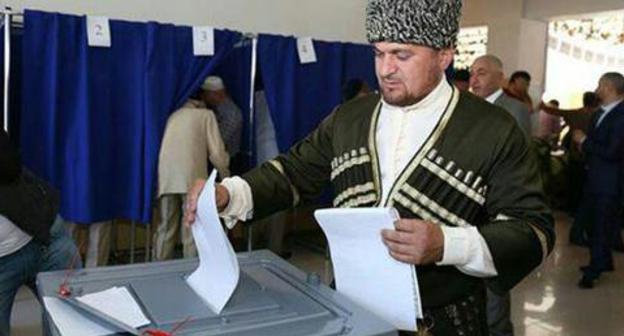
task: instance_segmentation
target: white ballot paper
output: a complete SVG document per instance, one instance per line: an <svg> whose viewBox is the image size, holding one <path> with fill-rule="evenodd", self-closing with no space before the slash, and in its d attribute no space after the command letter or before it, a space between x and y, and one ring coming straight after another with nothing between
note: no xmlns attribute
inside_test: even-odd
<svg viewBox="0 0 624 336"><path fill-rule="evenodd" d="M126 287L114 287L100 292L91 293L75 298L78 300L100 311L105 314L130 326L137 328L147 325L151 323L145 316L143 312L132 295Z"/></svg>
<svg viewBox="0 0 624 336"><path fill-rule="evenodd" d="M324 232L329 244L337 291L392 324L400 330L417 331L416 318L422 316L420 297L415 268L411 265L397 261L390 256L388 249L383 243L381 233L382 229L394 229L394 223L400 217L394 208L357 208L355 209L329 209L317 210L314 215Z"/></svg>
<svg viewBox="0 0 624 336"><path fill-rule="evenodd" d="M132 327L137 328L147 325L151 323L145 316L141 309L132 295L126 287L114 287L103 291L87 294L76 299L109 316ZM118 331L109 329L80 312L75 310L72 306L54 297L44 297L44 303L48 311L59 331L64 336L94 336L109 335Z"/></svg>
<svg viewBox="0 0 624 336"><path fill-rule="evenodd" d="M66 336L101 336L114 334L116 331L107 328L92 320L88 317L77 311L67 303L64 302L60 299L53 297L43 297L43 302L49 315L56 326L61 335Z"/></svg>
<svg viewBox="0 0 624 336"><path fill-rule="evenodd" d="M239 281L239 267L236 255L227 237L219 220L215 197L215 188L216 170L213 170L198 199L196 220L192 227L193 236L197 247L200 262L198 267L187 279L188 284L198 294L214 313L219 314L222 310L232 295Z"/></svg>

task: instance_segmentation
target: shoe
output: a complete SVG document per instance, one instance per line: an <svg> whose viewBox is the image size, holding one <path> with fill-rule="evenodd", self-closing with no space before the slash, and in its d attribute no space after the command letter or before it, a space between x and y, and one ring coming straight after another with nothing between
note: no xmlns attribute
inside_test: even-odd
<svg viewBox="0 0 624 336"><path fill-rule="evenodd" d="M579 270L584 273L588 273L590 270L590 266L588 265L583 266L579 267ZM613 265L610 266L599 270L599 272L613 272L614 270L614 269Z"/></svg>
<svg viewBox="0 0 624 336"><path fill-rule="evenodd" d="M594 286L594 279L584 275L580 280L577 285L579 288L584 289L592 289Z"/></svg>

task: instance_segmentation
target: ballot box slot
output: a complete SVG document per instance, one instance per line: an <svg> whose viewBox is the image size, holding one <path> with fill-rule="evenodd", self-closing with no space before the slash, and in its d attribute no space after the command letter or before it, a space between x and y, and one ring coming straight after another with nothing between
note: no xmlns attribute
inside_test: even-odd
<svg viewBox="0 0 624 336"><path fill-rule="evenodd" d="M286 271L280 268L273 263L269 262L265 262L261 264L266 270L306 295L309 299L318 303L337 316L348 316L352 314L348 309L335 303L318 290L318 286L312 285L305 282Z"/></svg>

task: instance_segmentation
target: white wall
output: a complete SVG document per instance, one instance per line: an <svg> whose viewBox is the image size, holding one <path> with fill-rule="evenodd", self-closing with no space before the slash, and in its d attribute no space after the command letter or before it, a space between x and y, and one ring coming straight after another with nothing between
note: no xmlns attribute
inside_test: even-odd
<svg viewBox="0 0 624 336"><path fill-rule="evenodd" d="M525 70L532 74L532 87L534 96L540 96L544 89L546 65L548 27L548 23L542 21L522 19L520 25L520 37L518 43L518 51L517 49L518 59L517 68Z"/></svg>
<svg viewBox="0 0 624 336"><path fill-rule="evenodd" d="M618 10L624 10L624 0L525 0L525 17L533 19L545 19L562 16L571 16L583 14L600 12ZM473 0L465 0L469 1Z"/></svg>
<svg viewBox="0 0 624 336"><path fill-rule="evenodd" d="M27 8L68 13L98 15L137 21L146 21L150 20L187 25L210 25L222 28L229 28L245 32L260 32L313 37L326 40L366 42L364 24L366 0L152 0L6 0L2 3L20 11ZM506 74L521 68L530 70L536 79L533 83L542 87L546 62L545 55L546 37L542 32L547 21L553 17L582 14L620 9L624 10L624 0L464 0L462 26L489 25L489 39L488 52L498 55L504 61Z"/></svg>
<svg viewBox="0 0 624 336"><path fill-rule="evenodd" d="M19 11L25 8L67 13L97 15L136 21L155 21L185 25L209 25L222 28L228 28L246 32L278 33L287 35L310 36L325 40L365 42L364 20L366 0L315 0L311 1L301 0L180 0L176 1L168 0L7 0L2 3Z"/></svg>
<svg viewBox="0 0 624 336"><path fill-rule="evenodd" d="M488 52L499 56L505 64L504 70L507 75L518 69L528 70L533 76L534 91L542 91L544 86L546 66L547 24L552 18L566 16L574 16L591 13L618 10L624 10L624 0L464 0L464 8L462 22L462 26L489 25Z"/></svg>
<svg viewBox="0 0 624 336"><path fill-rule="evenodd" d="M488 53L494 54L503 60L505 73L508 75L512 72L518 69L518 45L521 33L521 24L523 9L522 1L518 0L464 0L464 5L461 25L464 27L470 26L485 25L489 26L488 33Z"/></svg>

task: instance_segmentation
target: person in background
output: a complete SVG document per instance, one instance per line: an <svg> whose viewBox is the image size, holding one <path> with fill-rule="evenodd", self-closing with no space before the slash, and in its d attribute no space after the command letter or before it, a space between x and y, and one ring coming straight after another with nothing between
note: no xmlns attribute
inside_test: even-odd
<svg viewBox="0 0 624 336"><path fill-rule="evenodd" d="M77 247L66 230L64 221L58 214L59 198L58 193L48 184L21 166L21 161L17 150L10 141L8 135L4 130L0 130L0 336L10 336L10 321L12 306L19 288L25 284L36 295L36 275L40 272L82 267Z"/></svg>
<svg viewBox="0 0 624 336"><path fill-rule="evenodd" d="M554 244L553 220L541 188L540 176L526 136L507 112L449 84L444 72L452 62L458 32L462 1L370 0L367 7L366 32L375 53L375 68L381 92L347 102L336 109L307 137L293 146L289 151L243 175L226 179L215 187L217 208L230 229L240 220L256 219L315 199L330 184L333 188L333 207L394 207L401 216L394 229L382 231L379 237L394 260L416 267L424 319L415 317L420 332L449 336L489 334L485 312L486 286L501 295L509 291L547 257ZM206 180L196 182L189 193L184 222L189 225L195 221L197 198Z"/></svg>
<svg viewBox="0 0 624 336"><path fill-rule="evenodd" d="M562 118L548 113L540 108L539 110L539 126L538 137L548 142L554 148L556 145L558 140L559 134L561 130ZM549 101L546 105L555 108L559 108L559 101L554 99Z"/></svg>
<svg viewBox="0 0 624 336"><path fill-rule="evenodd" d="M368 85L364 80L356 78L357 79L352 79L346 82L342 87L342 101L343 103L366 95L372 93Z"/></svg>
<svg viewBox="0 0 624 336"><path fill-rule="evenodd" d="M452 79L452 82L459 90L464 91L468 91L470 86L470 71L466 69L459 69L454 71L454 75Z"/></svg>
<svg viewBox="0 0 624 336"><path fill-rule="evenodd" d="M522 71L517 71L512 74L509 80L505 93L510 96L518 100L526 105L530 113L532 113L534 108L533 106L533 102L529 94L529 89L531 82L531 78L530 74L526 71L520 70Z"/></svg>
<svg viewBox="0 0 624 336"><path fill-rule="evenodd" d="M476 59L471 67L470 86L471 91L476 95L495 105L499 106L512 115L528 138L530 125L529 112L525 105L509 96L503 91L502 86L504 78L503 67L502 61L497 57L493 55L485 55ZM511 336L514 334L511 319L511 300L509 292L498 294L488 289L487 294L487 312L488 324L491 336Z"/></svg>
<svg viewBox="0 0 624 336"><path fill-rule="evenodd" d="M493 55L485 55L476 59L471 67L470 88L474 94L482 98L491 103L501 107L509 113L516 121L527 137L530 137L530 116L529 111L524 104L520 103L515 99L506 94L502 88L504 78L502 61L497 57Z"/></svg>
<svg viewBox="0 0 624 336"><path fill-rule="evenodd" d="M255 166L259 166L264 163L278 156L279 152L275 130L270 111L264 90L255 91L256 141L256 162ZM281 215L269 217L263 221L267 224L265 230L265 236L267 243L267 248L285 259L291 258L293 252L285 250L284 243L286 232L286 225L287 217L282 213ZM261 87L257 83L257 87Z"/></svg>
<svg viewBox="0 0 624 336"><path fill-rule="evenodd" d="M230 156L230 170L236 172L242 170L243 160L241 150L243 123L243 117L240 108L234 103L229 95L222 79L216 76L209 76L202 85L201 99L206 103L207 107L213 110L217 120L221 136L225 144L227 150Z"/></svg>
<svg viewBox="0 0 624 336"><path fill-rule="evenodd" d="M587 167L587 178L582 206L582 210L590 220L590 261L588 265L581 267L583 275L577 285L583 289L590 289L603 272L614 271L614 266L611 248L616 241L621 244L620 227L620 216L623 176L622 168L624 164L624 77L621 73L611 72L603 75L600 79L596 93L601 101L601 107L594 115L588 131L575 130L572 136L574 141L585 155Z"/></svg>
<svg viewBox="0 0 624 336"><path fill-rule="evenodd" d="M169 117L160 149L158 168L158 203L160 219L154 237L154 248L153 255L155 260L167 260L173 258L177 235L181 236L184 258L197 256L197 252L191 232L188 228L181 225L184 204L188 188L196 179L207 178L210 169L209 163L217 170L221 178L229 176L229 163L230 157L220 133L216 116L206 105L207 94L199 93L204 100L189 100L183 107L176 111Z"/></svg>
<svg viewBox="0 0 624 336"><path fill-rule="evenodd" d="M78 245L84 248L81 252L84 253L85 259L84 267L88 268L99 267L108 265L111 251L112 228L113 222L109 220L90 223L67 222L66 225L68 231Z"/></svg>
<svg viewBox="0 0 624 336"><path fill-rule="evenodd" d="M540 102L539 109L545 113L555 116L563 118L566 125L570 126L570 131L581 130L586 133L590 125L593 113L600 107L600 98L593 92L585 92L583 95L583 107L576 109L561 109L557 106L551 104Z"/></svg>
<svg viewBox="0 0 624 336"><path fill-rule="evenodd" d="M600 105L600 98L593 92L585 92L583 95L583 107L576 109L561 109L542 102L539 104L539 109L544 112L554 116L563 118L566 125L561 132L562 136L561 145L568 153L568 182L569 191L567 197L567 211L574 217L574 221L570 229L569 236L569 242L574 245L585 246L589 244L587 228L590 226L591 218L587 218L592 214L586 214L580 206L583 198L583 190L586 179L585 157L577 145L572 142L572 135L576 129L587 133L593 115Z"/></svg>

